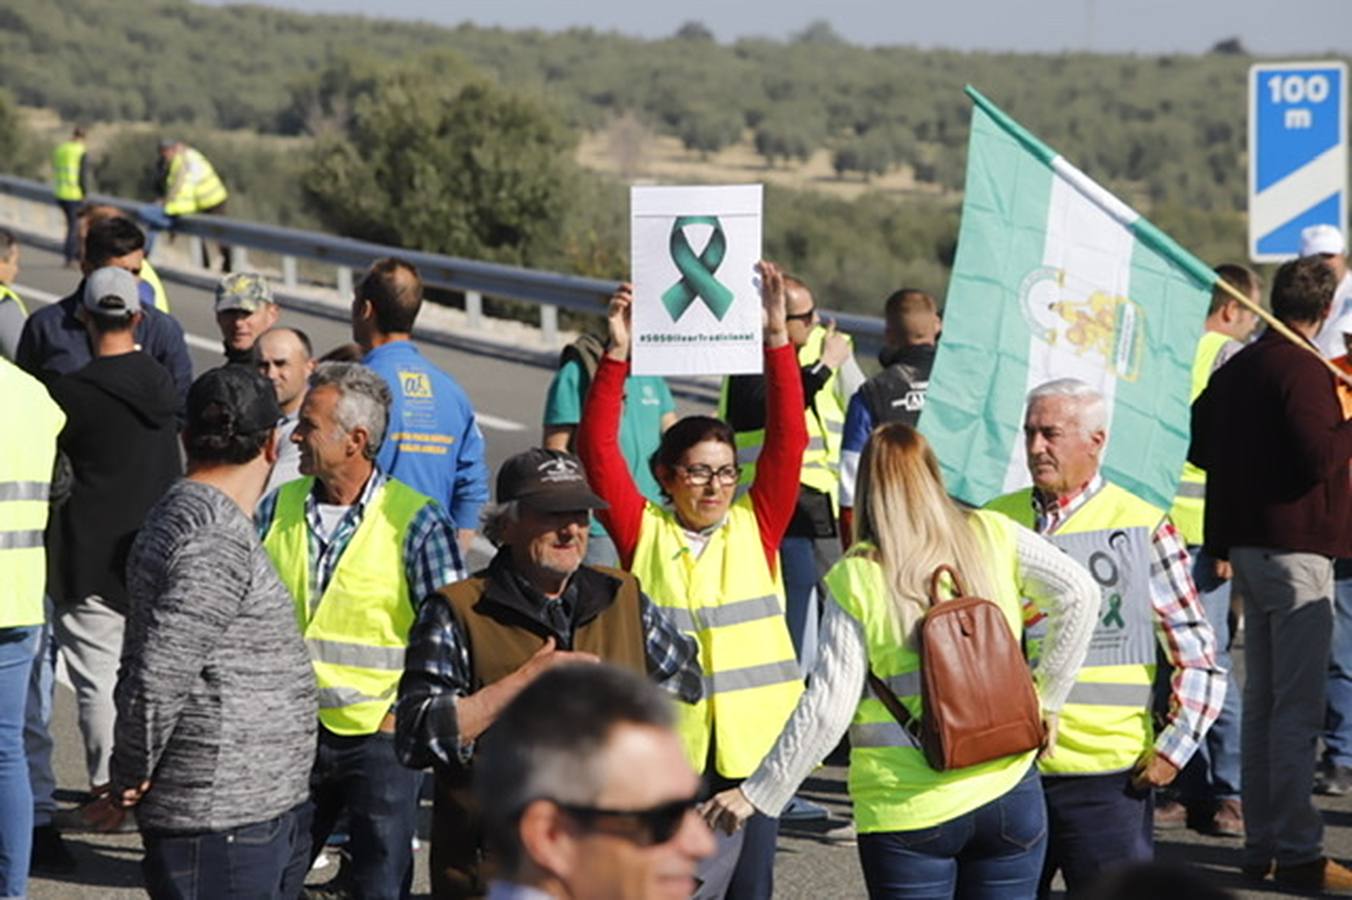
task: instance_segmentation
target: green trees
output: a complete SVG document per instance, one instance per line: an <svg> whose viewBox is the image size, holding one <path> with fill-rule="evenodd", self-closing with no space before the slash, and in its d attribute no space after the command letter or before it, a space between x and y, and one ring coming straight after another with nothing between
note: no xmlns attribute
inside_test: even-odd
<svg viewBox="0 0 1352 900"><path fill-rule="evenodd" d="M448 81L417 66L382 74L367 93L356 98L346 133L321 139L303 179L305 193L324 224L344 234L390 244L469 257L526 264L539 258L547 241L554 240L574 178L570 154L572 141L558 122L537 104L480 79Z"/></svg>

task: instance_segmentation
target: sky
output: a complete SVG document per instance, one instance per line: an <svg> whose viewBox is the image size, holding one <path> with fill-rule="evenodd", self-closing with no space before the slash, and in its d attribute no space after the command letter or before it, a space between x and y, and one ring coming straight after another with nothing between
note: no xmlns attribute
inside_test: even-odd
<svg viewBox="0 0 1352 900"><path fill-rule="evenodd" d="M1308 59L1352 54L1352 0L1048 0L835 0L680 0L670 4L647 0L381 0L266 0L265 5L312 12L338 12L427 21L451 26L467 20L479 25L554 30L578 26L645 37L669 36L688 20L701 21L723 42L746 36L786 38L814 20L827 20L839 34L853 43L1028 52L1088 51L1092 52L1203 53L1220 40L1237 36L1252 53ZM221 6L234 0L203 0Z"/></svg>

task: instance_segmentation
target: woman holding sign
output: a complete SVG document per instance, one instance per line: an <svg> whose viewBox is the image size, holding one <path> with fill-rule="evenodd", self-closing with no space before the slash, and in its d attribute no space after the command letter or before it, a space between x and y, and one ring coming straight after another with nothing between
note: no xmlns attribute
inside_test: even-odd
<svg viewBox="0 0 1352 900"><path fill-rule="evenodd" d="M578 450L593 488L611 507L598 515L613 537L623 566L639 577L646 593L677 625L698 639L705 695L697 705L678 704L679 729L692 765L703 773L710 793L736 785L758 765L802 694L802 680L784 617L784 595L776 551L794 510L802 456L807 443L800 372L787 332L783 277L776 265L761 263L767 393L766 439L749 492L734 500L739 475L732 429L721 420L705 416L687 416L666 431L650 465L668 503L659 506L640 495L621 455L617 438L624 382L629 366L632 287L623 284L609 301L610 347L594 378L578 436ZM746 829L720 837L719 853L701 867L699 898L769 898L771 894L779 809L752 817Z"/></svg>
<svg viewBox="0 0 1352 900"><path fill-rule="evenodd" d="M912 722L921 714L920 655L916 640L940 566L954 567L972 596L993 600L1015 639L1024 633L1021 598L1028 597L1051 619L1034 679L1037 698L1027 709L1035 717L1039 701L1047 733L1042 753L1054 753L1057 713L1070 691L1092 635L1100 590L1085 570L1043 538L996 513L963 511L947 496L937 460L921 433L901 422L875 428L861 458L856 509L859 541L825 576L830 596L822 622L822 648L809 687L771 752L743 784L720 793L705 806L705 816L714 826L733 830L759 809L778 809L849 728L851 743L849 786L859 838L858 848L870 897L1033 898L1037 894L1047 837L1047 813L1036 765L1036 736L1008 752L986 753L937 769L892 715L898 701ZM1003 681L988 688L1013 702L1015 685ZM1009 641L1010 657L1020 672L1025 664L1017 642Z"/></svg>

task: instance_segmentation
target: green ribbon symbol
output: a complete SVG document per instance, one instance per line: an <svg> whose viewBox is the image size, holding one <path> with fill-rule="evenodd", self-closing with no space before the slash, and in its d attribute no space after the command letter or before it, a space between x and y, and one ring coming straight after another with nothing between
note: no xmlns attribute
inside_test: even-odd
<svg viewBox="0 0 1352 900"><path fill-rule="evenodd" d="M1109 610L1102 620L1102 625L1107 626L1114 625L1118 628L1126 628L1124 619L1121 613L1122 599L1120 594L1113 594L1108 597Z"/></svg>
<svg viewBox="0 0 1352 900"><path fill-rule="evenodd" d="M720 322L734 301L734 293L713 277L726 255L727 241L717 216L680 216L673 222L669 245L671 258L682 277L662 294L661 300L674 321L678 321L698 296ZM712 235L701 253L697 256L683 232L687 225L709 225L713 227Z"/></svg>

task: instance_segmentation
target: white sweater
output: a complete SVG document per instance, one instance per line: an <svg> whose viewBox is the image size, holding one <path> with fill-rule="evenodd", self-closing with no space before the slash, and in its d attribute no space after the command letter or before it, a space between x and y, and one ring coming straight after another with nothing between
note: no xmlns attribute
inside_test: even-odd
<svg viewBox="0 0 1352 900"><path fill-rule="evenodd" d="M867 645L861 625L828 596L821 625L817 661L808 687L771 750L741 787L748 800L765 815L777 816L806 777L838 743L847 730L865 689L868 668ZM1087 570L1042 537L1021 526L1016 526L1016 548L1021 576L1020 594L1033 600L1049 617L1049 629L1034 678L1044 710L1059 712L1071 689L1092 637L1102 594Z"/></svg>

